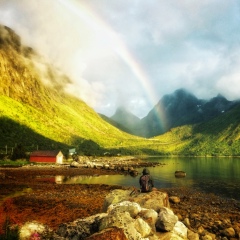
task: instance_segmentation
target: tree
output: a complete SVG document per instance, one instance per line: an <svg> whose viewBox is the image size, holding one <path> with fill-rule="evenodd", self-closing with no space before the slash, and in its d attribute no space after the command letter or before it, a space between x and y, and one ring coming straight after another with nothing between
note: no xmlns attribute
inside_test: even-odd
<svg viewBox="0 0 240 240"><path fill-rule="evenodd" d="M103 151L103 149L95 142L91 140L85 140L78 146L80 153L81 151L84 155L89 156L100 155Z"/></svg>
<svg viewBox="0 0 240 240"><path fill-rule="evenodd" d="M23 159L26 158L26 154L24 148L21 144L18 144L13 150L12 157L11 155L11 160Z"/></svg>

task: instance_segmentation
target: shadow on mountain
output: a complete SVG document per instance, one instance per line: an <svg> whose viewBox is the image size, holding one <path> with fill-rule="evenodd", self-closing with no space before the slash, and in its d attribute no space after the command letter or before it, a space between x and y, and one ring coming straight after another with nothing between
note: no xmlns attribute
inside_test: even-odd
<svg viewBox="0 0 240 240"><path fill-rule="evenodd" d="M193 134L195 135L199 133L209 135L215 136L219 134L220 133L226 133L226 135L230 136L235 133L238 133L239 124L240 120L240 104L238 104L238 105L231 109L227 112L226 113L222 113L221 116L217 116L217 117L207 122L202 123L195 126L193 130Z"/></svg>
<svg viewBox="0 0 240 240"><path fill-rule="evenodd" d="M18 123L9 118L5 117L0 117L0 148L1 150L6 148L10 149L20 144L24 147L26 151L41 150L46 150L61 149L63 152L68 150L71 147L67 145L53 140L45 137L35 132L26 126Z"/></svg>

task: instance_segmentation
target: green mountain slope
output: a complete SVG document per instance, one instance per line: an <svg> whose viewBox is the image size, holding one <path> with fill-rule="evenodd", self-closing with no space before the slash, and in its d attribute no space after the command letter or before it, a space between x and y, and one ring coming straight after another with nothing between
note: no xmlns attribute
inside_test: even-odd
<svg viewBox="0 0 240 240"><path fill-rule="evenodd" d="M69 148L76 147L79 152L97 154L107 151L114 153L128 154L169 155L173 154L192 155L240 155L240 129L239 125L240 115L240 107L237 107L203 124L184 126L172 129L168 132L155 138L147 139L131 135L118 129L102 119L99 115L84 102L68 94L64 90L67 85L71 83L70 79L47 63L30 48L22 46L20 39L11 29L0 25L0 142L0 154L6 149L10 149L19 144L23 145L27 151L39 149L60 149L66 152Z"/></svg>
<svg viewBox="0 0 240 240"><path fill-rule="evenodd" d="M64 88L70 81L68 78L44 62L32 49L22 46L19 38L11 29L1 26L0 29L0 77L1 81L0 90L0 104L1 132L0 144L4 147L7 143L12 146L20 142L25 145L38 144L36 138L34 142L32 136L26 135L23 137L21 132L13 134L10 123L15 123L15 126L23 126L28 129L36 134L48 139L54 144L59 143L71 146L75 146L84 139L90 139L102 147L108 148L123 145L123 141L130 141L138 139L119 130L106 122L92 109L82 101L65 93Z"/></svg>
<svg viewBox="0 0 240 240"><path fill-rule="evenodd" d="M173 154L177 154L205 156L220 156L218 155L227 156L240 156L240 104L234 108L223 114L209 121L200 124L183 126L172 129L164 135L159 136L154 139L162 141L168 142L166 151L169 151Z"/></svg>

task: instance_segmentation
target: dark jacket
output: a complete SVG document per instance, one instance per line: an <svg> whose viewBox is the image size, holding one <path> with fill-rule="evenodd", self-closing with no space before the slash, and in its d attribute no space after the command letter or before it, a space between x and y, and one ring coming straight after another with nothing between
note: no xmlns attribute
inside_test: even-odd
<svg viewBox="0 0 240 240"><path fill-rule="evenodd" d="M150 171L148 169L144 168L142 174L142 175L139 179L139 181L141 192L151 192L153 187L154 187L154 183L153 179L150 174ZM148 189L146 190L144 186L144 182L143 177L144 179L146 175L147 176L148 182Z"/></svg>

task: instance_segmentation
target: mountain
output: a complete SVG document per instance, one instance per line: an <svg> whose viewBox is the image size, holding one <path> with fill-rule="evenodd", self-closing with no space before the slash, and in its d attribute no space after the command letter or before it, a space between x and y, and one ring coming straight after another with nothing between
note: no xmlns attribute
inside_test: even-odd
<svg viewBox="0 0 240 240"><path fill-rule="evenodd" d="M142 121L142 125L145 130L145 136L148 137L156 136L165 132L172 128L189 124L193 124L207 121L227 111L238 104L240 101L228 101L227 99L220 95L209 100L205 100L199 99L192 94L187 91L183 89L177 89L174 93L170 94L164 96ZM159 121L159 116L163 115L167 120L167 122Z"/></svg>
<svg viewBox="0 0 240 240"><path fill-rule="evenodd" d="M140 130L139 131L140 123L140 119L136 116L127 110L123 107L119 107L114 114L110 119L117 123L119 123L122 127L121 129L125 128L125 131L131 134L138 135Z"/></svg>
<svg viewBox="0 0 240 240"><path fill-rule="evenodd" d="M20 37L8 27L0 25L0 78L1 82L0 89L0 155L11 152L17 146L22 146L28 152L38 149L41 150L60 149L66 154L69 148L75 148L79 154L92 155L99 155L107 151L113 154L152 155L188 155L217 156L240 155L240 106L238 102L230 102L220 95L208 101L204 100L199 100L191 94L184 90L178 90L172 94L164 96L148 115L143 119L139 119L124 109L118 109L114 115L115 120L122 118L122 124L127 124L144 136L152 136L163 132L165 133L153 138L144 138L127 134L128 129L123 126L124 132L113 126L111 121L98 114L84 102L65 92L66 86L72 82L67 76L47 62L32 49L22 45ZM162 121L162 115L165 115L166 122ZM156 115L158 111L161 117Z"/></svg>
<svg viewBox="0 0 240 240"><path fill-rule="evenodd" d="M227 112L217 116L208 121L197 124L178 127L172 129L166 133L156 137L153 139L163 142L167 145L162 149L164 152L164 148L172 154L179 155L186 155L190 156L194 155L201 156L239 156L240 152L240 103Z"/></svg>
<svg viewBox="0 0 240 240"><path fill-rule="evenodd" d="M136 135L144 137L153 137L162 134L175 127L181 126L189 124L194 124L207 121L229 110L235 106L240 102L238 101L229 101L225 98L223 96L219 95L209 100L205 100L199 99L195 96L184 89L177 89L174 93L163 96L163 97L148 114L147 116L140 120L138 120L133 124L134 121L128 121L128 116L131 116L130 120L135 118L129 113L122 113L114 115L114 120L130 130L129 131Z"/></svg>
<svg viewBox="0 0 240 240"><path fill-rule="evenodd" d="M127 128L123 126L125 125L122 125L122 124L115 121L109 117L103 114L99 113L98 113L101 118L105 121L117 128L124 132L131 134L134 134Z"/></svg>
<svg viewBox="0 0 240 240"><path fill-rule="evenodd" d="M105 121L91 108L84 102L68 94L64 90L68 84L71 84L71 80L66 76L47 62L32 49L22 45L20 37L11 29L5 26L0 26L0 78L1 82L0 89L0 150L8 146L9 149L19 144L29 147L30 150L34 148L44 149L55 148L68 148L77 146L81 153L83 147L88 148L92 146L99 150L110 148L116 148L118 152L121 147L131 145L131 141L138 142L140 139L125 133L114 127Z"/></svg>

